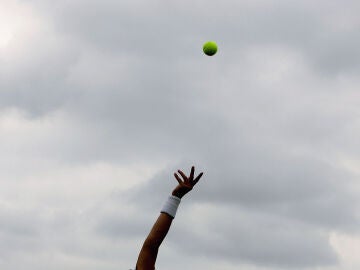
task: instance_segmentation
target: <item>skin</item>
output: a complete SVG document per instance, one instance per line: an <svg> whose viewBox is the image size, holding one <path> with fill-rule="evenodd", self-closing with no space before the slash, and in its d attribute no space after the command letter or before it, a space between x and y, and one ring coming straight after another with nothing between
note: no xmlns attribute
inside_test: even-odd
<svg viewBox="0 0 360 270"><path fill-rule="evenodd" d="M170 228L173 218L173 217L165 213L161 213L152 228L149 234L145 240L137 260L136 269L139 270L155 270L155 264L158 252L160 246L167 234ZM181 199L184 195L191 191L194 186L195 186L202 176L204 172L201 172L194 180L194 172L195 168L192 166L189 178L180 170L177 171L181 175L182 179L175 172L174 175L178 183L178 184L172 192L172 195L177 197Z"/></svg>

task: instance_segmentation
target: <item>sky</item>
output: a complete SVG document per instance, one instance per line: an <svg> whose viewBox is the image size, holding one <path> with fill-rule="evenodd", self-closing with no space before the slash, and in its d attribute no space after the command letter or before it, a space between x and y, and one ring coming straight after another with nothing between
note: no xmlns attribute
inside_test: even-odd
<svg viewBox="0 0 360 270"><path fill-rule="evenodd" d="M178 183L172 174L181 168L188 175L193 165L196 173L205 172L198 184L183 198L169 232L160 248L156 264L156 269L291 270L356 270L360 268L360 140L360 32L359 1L293 1L227 0L219 1L185 0L181 1L109 0L96 1L0 0L0 268L4 270L99 270L128 269L134 267L140 250L167 197ZM217 41L219 51L212 58L203 54L202 45L209 40Z"/></svg>

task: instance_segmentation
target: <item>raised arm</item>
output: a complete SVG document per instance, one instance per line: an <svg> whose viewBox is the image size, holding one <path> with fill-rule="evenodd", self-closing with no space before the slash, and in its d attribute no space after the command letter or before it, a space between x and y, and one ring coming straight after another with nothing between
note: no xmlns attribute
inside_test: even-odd
<svg viewBox="0 0 360 270"><path fill-rule="evenodd" d="M189 178L180 170L177 172L182 176L183 180L181 180L177 173L173 173L175 177L178 182L178 184L169 197L162 209L160 214L152 228L149 234L145 240L139 255L136 266L136 270L154 270L159 247L168 233L169 229L174 218L179 204L183 196L192 190L192 189L200 179L204 172L200 173L194 180L194 172L195 168L192 166Z"/></svg>

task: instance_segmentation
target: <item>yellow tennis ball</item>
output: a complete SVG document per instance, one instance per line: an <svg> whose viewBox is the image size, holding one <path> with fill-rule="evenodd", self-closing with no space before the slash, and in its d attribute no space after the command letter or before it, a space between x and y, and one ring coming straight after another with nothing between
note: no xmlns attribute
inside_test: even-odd
<svg viewBox="0 0 360 270"><path fill-rule="evenodd" d="M203 51L206 55L211 56L212 56L216 53L218 49L217 44L213 41L210 41L206 42L203 46Z"/></svg>

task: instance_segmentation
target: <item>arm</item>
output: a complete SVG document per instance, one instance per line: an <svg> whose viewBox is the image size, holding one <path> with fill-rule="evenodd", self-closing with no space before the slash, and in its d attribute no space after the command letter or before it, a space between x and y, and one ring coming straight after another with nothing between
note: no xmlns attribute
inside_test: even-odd
<svg viewBox="0 0 360 270"><path fill-rule="evenodd" d="M170 211L167 211L165 205L163 210L156 221L152 228L143 245L138 258L136 266L138 270L151 270L155 269L155 264L158 252L160 246L167 234L170 228L173 219L176 213ZM172 195L178 198L180 203L181 198L193 188L193 187L199 180L204 173L200 173L194 180L194 166L193 166L189 177L186 177L182 171L178 170L179 174L183 177L183 181L175 172L174 175L178 182L178 186L173 190ZM174 198L176 204L177 199ZM178 202L175 209L175 212L178 204Z"/></svg>
<svg viewBox="0 0 360 270"><path fill-rule="evenodd" d="M169 215L165 213L161 213L153 226L151 231L144 242L138 258L137 265L137 270L146 270L151 269L151 270L155 269L155 263L157 256L159 247L167 234L171 225L173 218Z"/></svg>

